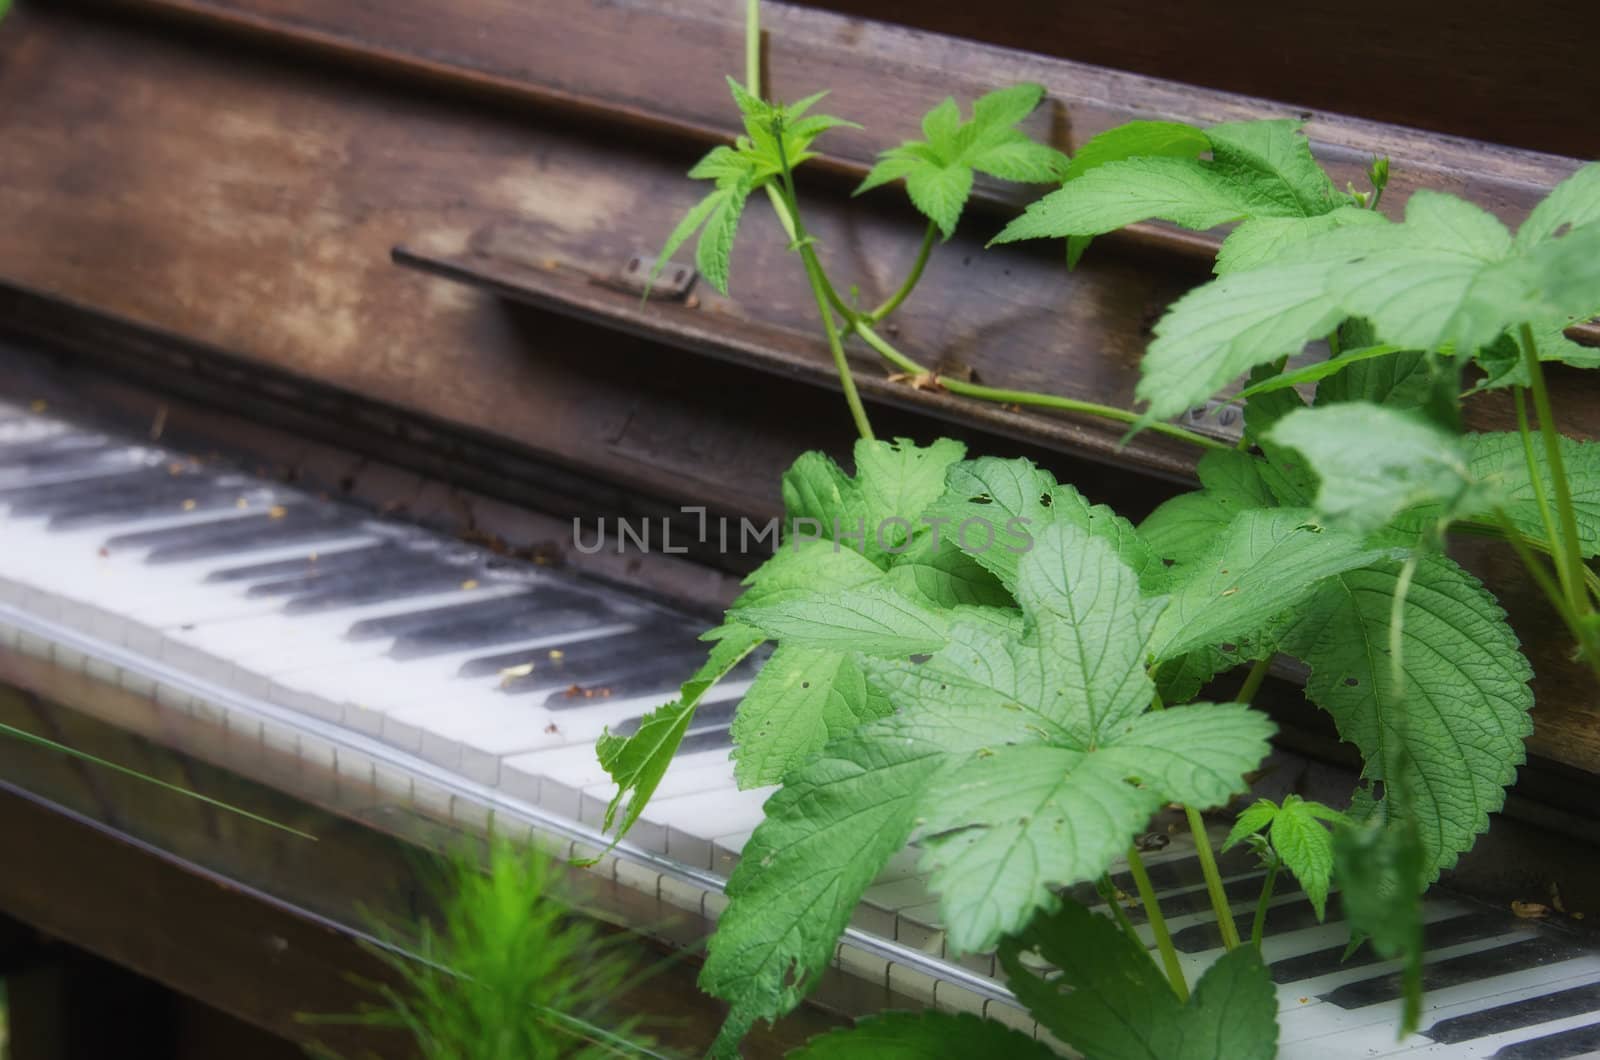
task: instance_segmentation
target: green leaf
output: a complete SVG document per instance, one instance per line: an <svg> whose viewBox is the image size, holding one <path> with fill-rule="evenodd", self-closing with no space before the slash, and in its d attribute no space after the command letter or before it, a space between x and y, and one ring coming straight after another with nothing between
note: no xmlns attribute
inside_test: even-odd
<svg viewBox="0 0 1600 1060"><path fill-rule="evenodd" d="M1521 436L1511 432L1468 434L1463 439L1468 455L1469 474L1475 479L1495 486L1510 522L1530 537L1543 538L1544 530L1532 478L1529 474ZM1562 437L1559 444L1571 494L1581 553L1585 558L1600 555L1600 443ZM1553 498L1553 486L1543 446L1537 445L1533 447L1545 497Z"/></svg>
<svg viewBox="0 0 1600 1060"><path fill-rule="evenodd" d="M974 168L1005 180L1042 181L1056 180L1066 167L1066 157L1014 128L1037 104L1044 94L1041 85L1023 84L987 94L975 102L972 119L962 122L956 101L949 97L925 115L921 124L925 141L908 141L885 151L854 194L858 194L895 180L905 179L908 194L916 208L938 226L945 240L951 238L972 188Z"/></svg>
<svg viewBox="0 0 1600 1060"><path fill-rule="evenodd" d="M1238 450L1214 451L1207 453L1199 460L1196 471L1204 489L1176 496L1161 505L1139 526L1139 533L1157 555L1179 566L1186 565L1203 556L1220 533L1241 513L1248 510L1275 506L1276 502L1261 473L1261 460Z"/></svg>
<svg viewBox="0 0 1600 1060"><path fill-rule="evenodd" d="M924 522L937 523L941 539L953 542L996 576L1007 589L1016 587L1019 562L1034 546L1036 534L1057 521L1070 522L1112 543L1120 559L1135 571L1147 591L1158 584L1164 572L1149 547L1129 523L1103 505L1091 505L1071 486L1058 484L1053 476L1025 459L1005 459L986 457L954 465L947 474L947 493L923 513Z"/></svg>
<svg viewBox="0 0 1600 1060"><path fill-rule="evenodd" d="M1219 958L1200 980L1188 1004L1180 1003L1146 951L1132 942L1114 923L1066 899L1059 910L1036 918L1022 939L1006 939L998 952L1012 990L1036 1018L1056 1036L1086 1056L1126 1060L1270 1060L1277 1053L1276 990L1254 947L1241 947ZM1049 979L1042 978L1020 959L1024 948L1035 951L1061 974Z"/></svg>
<svg viewBox="0 0 1600 1060"><path fill-rule="evenodd" d="M1198 405L1246 370L1296 351L1347 317L1367 317L1381 341L1416 350L1472 352L1495 341L1506 328L1525 322L1543 326L1593 310L1600 285L1600 224L1592 224L1526 249L1515 249L1505 228L1487 212L1451 196L1420 190L1408 202L1404 224L1343 228L1312 237L1281 254L1269 267L1230 273L1187 294L1157 323L1136 394L1149 402L1148 420L1167 418Z"/></svg>
<svg viewBox="0 0 1600 1060"><path fill-rule="evenodd" d="M1015 606L1011 595L993 574L972 557L963 552L948 539L930 534L917 539L908 551L895 558L888 573L888 583L900 593L947 609L964 605L1003 608Z"/></svg>
<svg viewBox="0 0 1600 1060"><path fill-rule="evenodd" d="M973 173L969 166L953 165L938 167L923 164L905 176L907 192L912 202L921 213L939 226L944 238L948 240L952 236L972 187Z"/></svg>
<svg viewBox="0 0 1600 1060"><path fill-rule="evenodd" d="M1600 163L1591 162L1581 168L1551 191L1534 209L1518 230L1515 241L1518 250L1528 250L1552 238L1563 228L1577 228L1600 220Z"/></svg>
<svg viewBox="0 0 1600 1060"><path fill-rule="evenodd" d="M1381 823L1338 829L1333 838L1334 871L1340 883L1342 910L1355 938L1366 936L1380 958L1403 960L1404 1006L1400 1035L1410 1034L1418 1028L1421 1010L1423 938L1421 893L1430 876L1425 850L1411 821L1405 820L1385 825Z"/></svg>
<svg viewBox="0 0 1600 1060"><path fill-rule="evenodd" d="M667 265L671 257L706 221L727 197L728 192L721 187L710 193L688 210L667 239L657 257L657 262L650 276L652 282ZM697 168L705 165L713 157L709 155Z"/></svg>
<svg viewBox="0 0 1600 1060"><path fill-rule="evenodd" d="M875 655L891 656L933 652L945 644L949 634L947 621L941 613L897 593L885 582L854 589L797 593L774 600L736 607L728 613L729 619L759 629L775 639L801 641L813 647Z"/></svg>
<svg viewBox="0 0 1600 1060"><path fill-rule="evenodd" d="M1309 141L1299 133L1300 122L1293 119L1271 119L1226 123L1211 127L1206 134L1213 150L1213 169L1229 180L1248 204L1251 216L1310 217L1329 212L1337 205L1334 186L1310 152Z"/></svg>
<svg viewBox="0 0 1600 1060"><path fill-rule="evenodd" d="M727 295L732 246L750 188L746 181L727 188L706 221L697 245L696 266L701 275L720 293Z"/></svg>
<svg viewBox="0 0 1600 1060"><path fill-rule="evenodd" d="M1045 90L1042 85L1025 82L989 92L975 101L973 105L973 124L982 129L1009 129L1028 117L1036 108L1043 98Z"/></svg>
<svg viewBox="0 0 1600 1060"><path fill-rule="evenodd" d="M1391 356L1360 360L1319 384L1314 403L1319 406L1349 401L1367 401L1391 407L1409 409L1420 408L1426 403L1432 383L1429 360L1432 355L1419 351L1401 350ZM1364 349L1394 349L1388 346L1377 346Z"/></svg>
<svg viewBox="0 0 1600 1060"><path fill-rule="evenodd" d="M1253 217L1239 225L1224 241L1219 249L1214 269L1218 275L1261 267L1273 261L1288 248L1298 245L1319 234L1344 227L1363 225L1378 225L1386 223L1383 216L1371 210L1349 205L1308 217L1281 217L1269 216Z"/></svg>
<svg viewBox="0 0 1600 1060"><path fill-rule="evenodd" d="M1240 399L1328 379L1354 366L1375 358L1386 358L1400 352L1400 348L1392 345L1380 344L1343 351L1339 356L1310 364L1297 369L1276 374L1242 389L1236 397Z"/></svg>
<svg viewBox="0 0 1600 1060"><path fill-rule="evenodd" d="M1170 659L1201 646L1250 634L1310 594L1323 579L1393 554L1394 550L1368 548L1358 536L1318 527L1302 509L1247 510L1236 517L1201 558L1174 570L1171 603L1158 619L1150 648L1155 660Z"/></svg>
<svg viewBox="0 0 1600 1060"><path fill-rule="evenodd" d="M1278 805L1270 799L1259 799L1238 816L1222 847L1224 853L1268 825L1278 812Z"/></svg>
<svg viewBox="0 0 1600 1060"><path fill-rule="evenodd" d="M735 628L713 645L706 663L682 686L679 698L646 715L637 730L626 738L603 732L596 744L597 759L620 789L607 806L602 830L609 830L616 823L615 839L620 840L636 821L665 774L705 692L739 664L765 640L755 630Z"/></svg>
<svg viewBox="0 0 1600 1060"><path fill-rule="evenodd" d="M1600 368L1600 350L1582 346L1566 338L1563 331L1572 324L1600 314L1586 313L1577 318L1554 320L1530 327L1539 361L1560 363L1582 369ZM1508 332L1477 352L1476 360L1486 376L1476 384L1475 390L1495 389L1515 385L1528 386L1530 381L1518 338Z"/></svg>
<svg viewBox="0 0 1600 1060"><path fill-rule="evenodd" d="M1093 137L1082 145L1073 157L1065 176L1068 181L1076 179L1089 171L1107 163L1137 157L1163 157L1196 159L1210 149L1210 143L1202 129L1178 122L1136 120L1112 128Z"/></svg>
<svg viewBox="0 0 1600 1060"><path fill-rule="evenodd" d="M888 700L867 681L858 664L850 654L785 643L777 648L741 701L732 726L736 778L741 789L780 783L785 775L832 740L847 736L862 724L889 714Z"/></svg>
<svg viewBox="0 0 1600 1060"><path fill-rule="evenodd" d="M1283 806L1271 821L1270 837L1273 848L1298 881L1312 904L1319 921L1324 920L1333 864L1332 834L1321 820L1325 815L1316 811L1328 809L1291 794L1285 797Z"/></svg>
<svg viewBox="0 0 1600 1060"><path fill-rule="evenodd" d="M1364 534L1386 525L1402 510L1419 504L1439 502L1441 518L1452 519L1472 515L1492 507L1495 497L1471 472L1462 440L1412 413L1363 402L1349 402L1296 411L1279 421L1270 432L1271 441L1300 451L1321 480L1315 507L1330 524Z"/></svg>
<svg viewBox="0 0 1600 1060"><path fill-rule="evenodd" d="M1211 161L1198 160L1191 134L1182 126L1160 126L1121 135L1090 157L1095 164L1068 170L1067 184L1030 206L992 241L998 243L1037 237L1084 237L1108 232L1134 222L1158 219L1201 231L1230 221L1245 220L1244 229L1262 218L1306 218L1328 213L1348 198L1337 197L1293 120L1268 120L1217 125L1203 135L1214 156ZM1346 223L1368 223L1343 218L1297 229L1287 225L1261 232L1268 244L1281 239L1285 246L1314 232ZM1228 257L1258 253L1248 249L1255 236L1247 233ZM1146 136L1161 153L1121 154L1136 149Z"/></svg>
<svg viewBox="0 0 1600 1060"><path fill-rule="evenodd" d="M1019 1060L1055 1060L1055 1054L1044 1044L997 1021L966 1013L953 1014L935 1011L891 1012L860 1020L852 1026L814 1037L788 1055L789 1060L964 1060L975 1057L1004 1057Z"/></svg>
<svg viewBox="0 0 1600 1060"><path fill-rule="evenodd" d="M1394 687L1387 644L1399 562L1387 561L1340 573L1325 583L1299 608L1295 622L1280 638L1280 648L1310 666L1307 696L1332 715L1342 737L1357 746L1366 762L1365 776L1404 791L1404 808L1419 826L1429 877L1452 864L1488 825L1488 815L1499 809L1524 753L1523 741L1531 732L1531 670L1497 602L1476 579L1442 554L1422 555L1402 611L1405 689ZM1400 776L1385 777L1385 761L1398 761Z"/></svg>
<svg viewBox="0 0 1600 1060"><path fill-rule="evenodd" d="M989 242L993 245L1034 238L1052 238L1103 234L1139 221L1158 219L1201 231L1244 217L1247 208L1232 188L1203 163L1184 157L1133 158L1104 164L1067 183L1033 203Z"/></svg>

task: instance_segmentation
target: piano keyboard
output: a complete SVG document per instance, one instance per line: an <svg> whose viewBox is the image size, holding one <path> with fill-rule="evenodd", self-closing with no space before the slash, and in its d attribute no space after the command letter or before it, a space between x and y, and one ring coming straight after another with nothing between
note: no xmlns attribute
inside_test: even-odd
<svg viewBox="0 0 1600 1060"><path fill-rule="evenodd" d="M265 750L361 771L455 821L492 811L528 818L594 853L605 845L597 824L614 791L594 758L594 741L606 725L623 732L672 695L705 654L696 620L607 585L516 561L164 448L128 442L32 409L0 404L0 655L41 660L212 723ZM1301 895L1286 892L1273 900L1264 952L1278 989L1283 1058L1407 1056L1561 1058L1600 1052L1600 955L1558 929L1441 895L1427 901L1427 991L1422 1033L1398 1042L1399 969L1364 950L1343 962L1347 932L1332 901L1328 923L1317 924ZM768 790L737 791L728 757L731 717L760 660L724 680L703 704L675 764L628 841L593 869L713 919L725 903L719 888L759 818ZM1037 1035L1039 1030L998 981L992 955L947 959L935 902L905 850L867 893L836 960L840 967L917 1003L989 1015ZM1191 842L1180 834L1147 861L1192 982L1221 947ZM1248 925L1261 876L1232 854L1222 860L1236 914Z"/></svg>

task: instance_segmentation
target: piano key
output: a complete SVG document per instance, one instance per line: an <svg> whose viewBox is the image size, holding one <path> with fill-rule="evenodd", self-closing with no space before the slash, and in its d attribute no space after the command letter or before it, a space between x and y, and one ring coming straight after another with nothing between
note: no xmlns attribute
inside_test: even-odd
<svg viewBox="0 0 1600 1060"><path fill-rule="evenodd" d="M79 504L64 510L58 509L51 514L49 524L52 529L73 529L114 526L175 511L189 512L240 511L266 511L275 504L277 495L270 489L248 488L221 479L208 487L170 491L154 496L120 498L108 497L94 503Z"/></svg>
<svg viewBox="0 0 1600 1060"><path fill-rule="evenodd" d="M312 593L344 584L343 579L372 577L374 573L389 569L403 569L412 564L435 565L426 555L391 541L373 548L345 554L330 564L298 564L290 572L251 576L247 594L253 596L292 596ZM220 577L215 580L245 580L235 577Z"/></svg>
<svg viewBox="0 0 1600 1060"><path fill-rule="evenodd" d="M1493 1053L1496 1060L1563 1060L1574 1057L1591 1056L1600 1049L1600 1021L1591 1023L1514 1044L1509 1044Z"/></svg>
<svg viewBox="0 0 1600 1060"><path fill-rule="evenodd" d="M396 638L388 653L397 659L421 658L476 648L480 651L489 647L517 642L545 642L570 631L629 617L629 611L616 611L604 605L573 606L570 594L540 586L508 598L499 605L466 606L441 615L437 623L414 628Z"/></svg>
<svg viewBox="0 0 1600 1060"><path fill-rule="evenodd" d="M350 513L307 503L301 503L263 513L242 513L235 517L222 518L220 513L210 521L188 526L128 533L109 539L104 546L111 552L129 548L146 549L148 563L166 563L225 556L259 543L286 543L293 540L330 536L333 532L354 528L360 521Z"/></svg>
<svg viewBox="0 0 1600 1060"><path fill-rule="evenodd" d="M21 488L102 478L120 472L159 465L171 457L166 451L140 447L109 447L86 452L82 457L67 464L35 468L24 467L0 468L0 492L8 492Z"/></svg>
<svg viewBox="0 0 1600 1060"><path fill-rule="evenodd" d="M462 666L461 676L506 675L508 684L525 676L530 677L556 672L566 672L569 667L587 666L620 656L626 651L635 651L644 655L672 652L706 651L708 647L687 624L654 622L638 627L630 633L630 642L627 646L593 641L564 650L535 653L520 651L503 652L473 660ZM563 681L556 678L550 687L573 683L571 677ZM520 672L522 667L531 667L526 674Z"/></svg>
<svg viewBox="0 0 1600 1060"><path fill-rule="evenodd" d="M542 602L561 609L583 611L593 623L614 622L629 612L642 613L638 607L613 608L608 601L598 597L586 597L574 589L570 582L547 577L509 579L505 584L520 586L525 592L538 594ZM399 638L421 634L427 630L452 624L466 616L464 612L446 609L420 610L362 622L353 626L347 635L353 640Z"/></svg>
<svg viewBox="0 0 1600 1060"><path fill-rule="evenodd" d="M1547 934L1538 934L1489 949L1431 963L1425 967L1423 977L1424 990L1431 993L1452 986L1534 968L1570 959L1585 952L1580 945ZM1400 998L1403 991L1403 977L1398 971L1348 983L1320 995L1323 1000L1343 1008L1358 1008Z"/></svg>
<svg viewBox="0 0 1600 1060"><path fill-rule="evenodd" d="M16 485L0 490L0 507L5 508L10 517L50 514L56 506L76 503L102 496L111 491L155 490L175 481L180 483L200 478L200 472L185 472L175 475L160 465L135 464L119 466L103 475Z"/></svg>
<svg viewBox="0 0 1600 1060"><path fill-rule="evenodd" d="M47 468L62 463L70 464L83 458L85 454L91 453L117 445L100 433L58 432L0 448L0 469Z"/></svg>
<svg viewBox="0 0 1600 1060"><path fill-rule="evenodd" d="M548 691L542 702L543 708L559 712L572 709L594 698L628 698L655 691L671 695L700 663L701 655L697 654L674 657L670 655L623 661L590 667L567 675L571 684ZM506 684L505 690L508 695L545 692L552 674L545 674L546 683L535 685L515 680Z"/></svg>
<svg viewBox="0 0 1600 1060"><path fill-rule="evenodd" d="M291 557L223 567L210 572L205 580L209 582L246 582L254 589L258 583L268 583L318 571L344 569L351 565L365 564L374 553L386 553L395 546L387 540L377 544L350 549L334 553L298 552Z"/></svg>
<svg viewBox="0 0 1600 1060"><path fill-rule="evenodd" d="M412 559L392 567L366 573L352 572L329 574L318 580L303 594L293 595L284 606L287 614L296 615L335 611L408 598L436 594L454 587L466 587L476 581L471 570L454 567L429 560Z"/></svg>
<svg viewBox="0 0 1600 1060"><path fill-rule="evenodd" d="M1275 983L1285 984L1313 978L1338 970L1354 968L1377 963L1380 959L1369 945L1346 957L1346 940L1336 945L1272 962L1268 968ZM1481 912L1430 923L1425 926L1424 943L1427 949L1437 949L1463 942L1486 938L1503 933L1506 922L1502 914Z"/></svg>
<svg viewBox="0 0 1600 1060"><path fill-rule="evenodd" d="M1425 1036L1437 1042L1449 1044L1466 1042L1575 1015L1592 1014L1600 1010L1600 982L1590 982L1535 997L1480 1009L1476 1011L1440 1020L1425 1029Z"/></svg>

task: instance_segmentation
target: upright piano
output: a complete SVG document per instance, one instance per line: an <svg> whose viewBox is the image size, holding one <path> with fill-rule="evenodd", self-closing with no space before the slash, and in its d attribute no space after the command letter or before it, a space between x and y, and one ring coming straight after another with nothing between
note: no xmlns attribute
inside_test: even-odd
<svg viewBox="0 0 1600 1060"><path fill-rule="evenodd" d="M599 826L613 792L593 745L669 698L702 657L697 640L760 557L725 548L705 526L777 516L779 473L804 449L847 453L852 429L776 220L752 209L735 252L737 285L727 298L682 273L645 300L639 278L696 191L683 174L705 147L738 131L721 75L740 68L742 5L726 0L355 1L351 0L19 0L0 34L0 722L58 747L0 734L0 951L16 1057L284 1055L313 1040L351 1054L410 1055L401 1038L300 1018L352 1010L387 973L366 945L375 915L406 921L426 907L417 858L495 833L566 857L573 900L661 972L624 998L666 1048L703 1049L722 1014L692 983L697 951L726 903L721 889L771 790L737 790L728 758L730 720L748 673L719 685L638 827L615 848ZM1072 12L1022 3L903 5L840 0L824 5L763 4L771 89L786 99L829 87L832 107L866 126L838 133L802 186L823 253L875 297L914 255L922 222L893 195L847 196L879 148L908 137L926 105L1030 79L1049 91L1029 130L1066 150L1126 119L1297 116L1338 181L1355 180L1373 155L1393 159L1395 198L1421 186L1454 191L1513 221L1599 147L1594 6L1554 2L1516 13L1479 1L1286 11L1275 5L1106 4ZM1394 965L1344 951L1346 926L1287 902L1270 916L1266 955L1279 990L1285 1056L1569 1057L1600 1048L1600 963L1580 914L1600 909L1593 804L1600 782L1600 715L1541 602L1487 545L1461 554L1502 595L1539 674L1530 761L1488 836L1430 895L1423 1032L1396 1043ZM1031 189L980 183L972 220L940 253L899 320L899 341L942 370L1129 407L1142 346L1163 306L1208 275L1216 237L1147 224L1110 238L1070 274L1055 249L982 247ZM772 1055L853 1016L901 1006L977 1012L1037 1034L988 956L948 958L935 907L909 851L870 890L811 1004L747 1041L748 1055ZM897 379L858 349L852 363L883 434L962 437L974 451L1029 457L1135 518L1190 480L1193 454L1152 434L1122 445L1120 425L963 399ZM1283 671L1262 696L1282 730L1260 790L1347 796L1355 760ZM1203 967L1218 947L1190 841L1158 830L1148 857L1186 961ZM1585 437L1600 429L1600 393L1574 372L1555 387L1562 424ZM1243 856L1223 865L1241 909L1259 884ZM1194 414L1194 429L1238 437L1225 407ZM1505 426L1509 405L1475 404L1476 426Z"/></svg>

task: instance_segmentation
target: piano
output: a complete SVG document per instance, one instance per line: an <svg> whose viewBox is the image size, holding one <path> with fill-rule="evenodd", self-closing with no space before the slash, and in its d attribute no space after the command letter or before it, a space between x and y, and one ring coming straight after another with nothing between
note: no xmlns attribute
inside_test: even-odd
<svg viewBox="0 0 1600 1060"><path fill-rule="evenodd" d="M734 785L728 725L760 658L715 687L640 823L615 847L600 826L613 792L593 745L668 699L704 656L698 640L761 556L723 548L706 526L779 514L778 474L803 449L847 453L852 431L772 216L750 211L731 297L688 282L645 301L637 278L696 191L682 174L704 146L735 131L719 74L741 61L740 6L715 0L432 4L265 0L19 1L0 39L0 722L75 752L0 735L0 817L13 846L0 869L0 949L15 1057L297 1055L305 1043L403 1057L414 1047L391 1033L307 1023L303 1014L351 1012L387 974L368 948L373 915L415 920L429 903L417 859L495 834L555 852L582 912L662 971L621 998L663 1047L699 1051L714 1037L722 1010L694 987L695 955L726 903L721 890L771 792ZM911 259L922 222L890 196L847 197L877 147L903 139L924 103L1029 78L1050 92L1029 128L1064 149L1135 115L1196 121L1297 114L1337 179L1354 179L1373 153L1394 159L1394 193L1445 187L1513 220L1600 145L1580 119L1593 64L1556 61L1597 17L1582 4L1507 30L1503 104L1483 103L1483 79L1403 30L1444 7L1415 3L1377 43L1354 42L1350 63L1393 61L1371 86L1259 61L1251 39L1218 40L1215 77L1173 52L1198 27L1183 5L1153 4L1134 32L1104 10L1046 29L1028 4L1001 4L984 28L937 2L904 27L897 4L765 5L771 84L787 97L832 86L834 107L868 126L840 134L805 189L816 235L872 295ZM1530 760L1490 833L1429 895L1422 1032L1395 1040L1401 990L1394 963L1343 954L1348 932L1335 909L1321 925L1294 892L1274 900L1264 952L1278 989L1284 1057L1572 1057L1600 1050L1600 957L1580 914L1597 909L1593 794L1600 785L1600 716L1537 595L1491 547L1460 554L1499 591L1539 673ZM980 184L972 223L942 251L899 321L899 339L942 370L1129 407L1139 354L1159 308L1206 276L1217 239L1151 224L1114 237L1069 275L1052 249L981 247L1030 190ZM773 1056L852 1017L907 1006L978 1013L1038 1035L989 955L947 957L936 905L907 850L871 888L809 1005L746 1040L747 1056ZM1030 457L1131 517L1149 511L1190 479L1192 455L1149 433L1122 446L1118 425L956 398L894 380L858 349L850 354L881 434L963 437L974 451ZM1261 695L1282 733L1257 789L1343 801L1355 761L1282 670ZM1160 818L1141 842L1185 963L1197 973L1220 949L1191 840ZM1575 434L1600 430L1593 381L1558 371L1557 412ZM1239 851L1222 862L1236 910L1253 907L1260 871ZM1191 427L1231 441L1240 429L1225 406L1192 414ZM1321 16L1297 13L1268 45L1286 55ZM1504 427L1513 410L1491 398L1473 407L1477 427ZM117 766L255 814L248 817L118 771ZM1474 3L1446 34L1504 15ZM654 548L618 535L620 524L655 528Z"/></svg>

